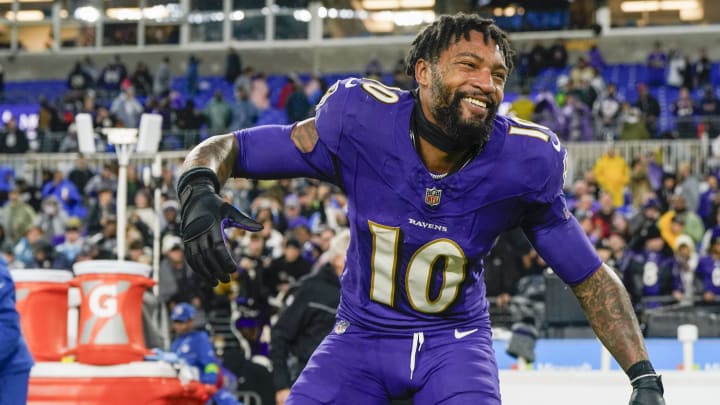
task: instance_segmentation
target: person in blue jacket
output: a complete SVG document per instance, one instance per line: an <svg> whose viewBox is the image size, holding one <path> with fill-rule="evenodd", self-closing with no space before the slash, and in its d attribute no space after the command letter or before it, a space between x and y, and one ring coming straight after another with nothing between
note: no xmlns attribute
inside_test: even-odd
<svg viewBox="0 0 720 405"><path fill-rule="evenodd" d="M170 345L170 351L176 354L189 365L198 368L200 375L200 381L205 384L217 385L221 370L207 332L195 329L194 321L195 309L190 303L182 302L175 305L172 311L171 318L176 336ZM206 405L243 405L226 389L221 387Z"/></svg>
<svg viewBox="0 0 720 405"><path fill-rule="evenodd" d="M22 335L18 313L15 306L15 291L14 284L9 272L7 264L2 256L0 256L0 405L12 405L25 404L27 400L29 377L34 362Z"/></svg>

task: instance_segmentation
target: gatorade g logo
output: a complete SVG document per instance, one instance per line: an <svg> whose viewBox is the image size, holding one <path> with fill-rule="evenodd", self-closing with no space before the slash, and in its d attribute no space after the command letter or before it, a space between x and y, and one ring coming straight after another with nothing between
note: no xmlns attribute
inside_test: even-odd
<svg viewBox="0 0 720 405"><path fill-rule="evenodd" d="M117 285L100 285L92 290L88 298L89 308L93 315L102 318L108 318L114 316L118 311L118 306L117 297L118 293L117 289Z"/></svg>

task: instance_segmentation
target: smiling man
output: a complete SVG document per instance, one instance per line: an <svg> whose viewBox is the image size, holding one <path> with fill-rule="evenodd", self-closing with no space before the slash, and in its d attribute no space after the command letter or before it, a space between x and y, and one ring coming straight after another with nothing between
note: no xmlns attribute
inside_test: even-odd
<svg viewBox="0 0 720 405"><path fill-rule="evenodd" d="M415 404L500 404L498 374L493 351L482 261L501 232L520 225L537 251L578 296L596 333L629 375L633 386L631 405L663 405L661 381L652 368L624 286L600 260L575 219L567 211L562 189L567 154L554 133L533 123L496 115L512 65L512 52L506 35L490 20L471 15L443 16L418 34L407 56L407 72L418 84L417 90L409 93L371 80L351 78L335 83L317 105L315 117L289 126L263 126L212 138L197 146L187 157L178 187L182 208L182 231L190 266L211 281L226 280L237 269L225 245L223 228L232 224L256 232L262 226L222 201L216 192L230 176L253 178L311 177L338 184L348 194L351 241L341 282L341 298L335 327L316 350L294 386L285 404L387 404L389 399L413 397Z"/></svg>

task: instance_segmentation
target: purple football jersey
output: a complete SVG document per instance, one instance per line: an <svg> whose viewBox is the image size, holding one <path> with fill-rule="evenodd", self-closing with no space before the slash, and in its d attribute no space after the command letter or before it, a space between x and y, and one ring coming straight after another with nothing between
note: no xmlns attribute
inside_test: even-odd
<svg viewBox="0 0 720 405"><path fill-rule="evenodd" d="M563 239L574 240L579 233L576 221L567 211L562 191L566 152L555 134L535 124L498 116L490 139L478 156L458 171L440 179L434 178L424 165L414 147L410 132L411 115L415 101L412 93L388 87L374 81L352 78L335 83L321 101L316 112L316 123L322 144L336 160L338 182L348 194L351 241L342 278L342 296L337 318L388 331L429 330L487 322L488 306L482 274L482 259L488 253L500 232L521 225L541 255L566 282L576 283L583 280L599 267L600 260L586 239L568 244Z"/></svg>
<svg viewBox="0 0 720 405"><path fill-rule="evenodd" d="M715 260L711 255L700 258L696 271L703 282L704 291L709 291L715 294L720 294L720 260Z"/></svg>

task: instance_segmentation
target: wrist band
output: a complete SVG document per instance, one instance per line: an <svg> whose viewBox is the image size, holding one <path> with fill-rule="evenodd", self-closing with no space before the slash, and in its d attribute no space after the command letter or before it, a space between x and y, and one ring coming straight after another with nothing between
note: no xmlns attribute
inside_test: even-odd
<svg viewBox="0 0 720 405"><path fill-rule="evenodd" d="M657 375L650 361L648 360L642 360L632 365L626 373L630 379L631 383L643 378Z"/></svg>
<svg viewBox="0 0 720 405"><path fill-rule="evenodd" d="M193 180L197 178L205 178L209 179L212 183L217 194L220 190L221 186L218 178L216 173L211 169L207 167L195 167L183 173L179 178L177 186L178 196L180 196L185 187Z"/></svg>

